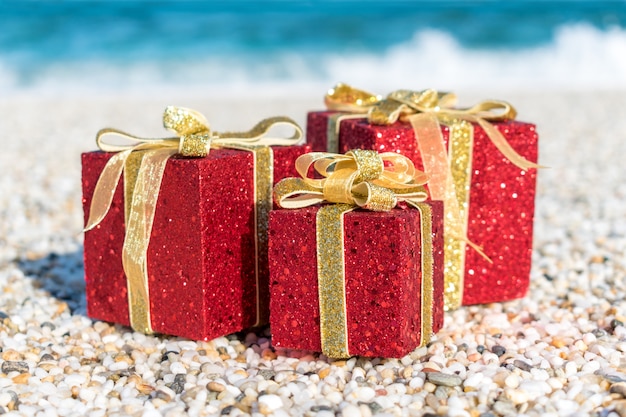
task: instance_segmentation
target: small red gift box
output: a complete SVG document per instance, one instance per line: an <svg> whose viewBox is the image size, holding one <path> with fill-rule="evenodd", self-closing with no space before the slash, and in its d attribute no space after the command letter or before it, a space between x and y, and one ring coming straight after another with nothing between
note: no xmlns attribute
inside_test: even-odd
<svg viewBox="0 0 626 417"><path fill-rule="evenodd" d="M147 249L145 295L148 311L150 332L169 334L197 340L207 340L251 327L268 315L268 311L258 311L269 306L267 259L256 262L257 254L255 248L263 237L257 238L255 186L255 155L249 150L211 149L206 157L192 158L174 155L167 159L160 185ZM84 254L87 303L88 314L91 318L133 326L132 314L133 306L129 304L129 294L132 290L125 267L125 246L128 242L129 198L136 202L133 195L128 196L125 181L133 177L132 166L127 163L124 175L114 186L114 193L106 216L94 227L85 233ZM97 151L82 154L83 204L86 224L89 218L96 184L108 162L119 153ZM273 183L293 173L293 161L308 150L307 146L273 146ZM143 327L135 330L148 332Z"/></svg>
<svg viewBox="0 0 626 417"><path fill-rule="evenodd" d="M427 196L422 186L428 178L414 169L412 163L400 154L355 150L342 155L326 153L313 153L300 156L296 162L300 178L287 178L276 185L274 192L278 205L285 208L270 212L269 233L270 287L270 320L273 344L280 347L319 351L330 357L368 356L401 357L430 340L431 334L439 330L443 323L443 204L439 201L423 202ZM312 166L322 179L310 179L307 174ZM324 201L336 203L323 205L315 204Z"/></svg>
<svg viewBox="0 0 626 417"><path fill-rule="evenodd" d="M420 346L429 333L438 331L443 325L443 210L441 202L433 201L428 203L432 209L432 249L433 263L432 278L432 304L424 305L424 294L427 290L421 262L424 250L420 236L421 212L412 208L380 212L357 211L346 213L344 221L345 297L349 354L371 357L401 357ZM321 352L320 311L316 242L316 215L320 206L291 210L275 210L270 213L269 246L271 294L270 301L272 340L274 346ZM432 328L421 329L425 319L423 309L432 316Z"/></svg>
<svg viewBox="0 0 626 417"><path fill-rule="evenodd" d="M467 240L481 247L484 254L464 245L463 236L455 236L456 243L448 239L448 223L451 211L446 201L446 307L451 308L466 305L504 301L522 297L527 293L530 276L536 179L536 165L528 163L538 161L538 138L534 125L512 120L516 112L505 102L486 102L472 109L458 110L444 107L442 103L449 95L441 94L429 97L430 103L411 103L405 90L393 93L386 99L374 98L368 103L382 103L382 110L373 105L359 108L348 101L366 103L365 97L354 95L365 93L346 86L339 86L327 96L328 107L347 111L321 111L308 113L307 141L315 151L337 151L331 148L335 145L340 153L355 148L376 150L380 152L399 152L411 159L418 169L422 169L432 176L442 175L441 184L446 183L444 170L450 172L455 205L459 220L464 226ZM437 172L424 165L423 151L432 153L432 142L420 144L418 137L432 135L433 125L442 141L441 149L448 153L449 163ZM437 124L416 122L412 115L429 114L436 119ZM508 114L491 117L489 111L503 108ZM501 134L513 151L507 150L507 145L492 138ZM450 196L450 190L441 185L441 193ZM380 119L396 111L390 120ZM436 199L430 182L428 186ZM431 154L426 161L432 164Z"/></svg>

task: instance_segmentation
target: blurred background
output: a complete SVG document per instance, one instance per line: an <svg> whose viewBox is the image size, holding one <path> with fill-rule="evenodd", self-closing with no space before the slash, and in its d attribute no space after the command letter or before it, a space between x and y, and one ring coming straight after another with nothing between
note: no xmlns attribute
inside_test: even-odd
<svg viewBox="0 0 626 417"><path fill-rule="evenodd" d="M421 89L429 87L451 90L538 90L626 90L626 0L550 1L535 0L445 1L293 0L169 1L14 1L0 0L0 95L28 92L39 94L91 94L99 92L145 92L160 88L216 94L265 95L280 90L295 94L319 94L339 80L381 93L398 87Z"/></svg>

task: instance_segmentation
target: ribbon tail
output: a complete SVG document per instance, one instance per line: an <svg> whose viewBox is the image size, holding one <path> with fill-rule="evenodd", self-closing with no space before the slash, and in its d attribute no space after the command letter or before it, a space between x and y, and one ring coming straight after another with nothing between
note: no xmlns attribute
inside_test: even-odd
<svg viewBox="0 0 626 417"><path fill-rule="evenodd" d="M414 130L417 143L421 154L425 172L430 175L430 180L427 185L432 199L444 201L446 213L446 234L453 236L464 236L460 209L451 172L450 163L438 120L435 115L426 113L411 115L409 119Z"/></svg>
<svg viewBox="0 0 626 417"><path fill-rule="evenodd" d="M153 333L150 316L150 309L147 267L147 252L160 188L167 161L177 150L171 149L148 151L141 162L127 222L122 258L124 270L127 277L129 310L131 327L135 330L148 334Z"/></svg>
<svg viewBox="0 0 626 417"><path fill-rule="evenodd" d="M114 154L107 162L97 182L92 198L89 216L87 223L83 231L85 232L90 230L97 226L105 217L109 210L122 173L124 170L125 163L131 152L131 149Z"/></svg>
<svg viewBox="0 0 626 417"><path fill-rule="evenodd" d="M458 237L463 237L461 241L469 241L463 220L452 174L452 170L437 116L431 113L423 113L409 116L422 157L425 172L431 176L428 186L432 200L443 200L445 209L444 233L445 239L445 279L446 309L456 309L461 305L463 286L463 269L457 265L459 259L462 259L464 248L458 244Z"/></svg>
<svg viewBox="0 0 626 417"><path fill-rule="evenodd" d="M484 119L479 117L475 117L464 117L467 121L478 123L497 148L497 149L516 166L526 171L531 169L546 168L526 159L514 150L503 135L495 126Z"/></svg>
<svg viewBox="0 0 626 417"><path fill-rule="evenodd" d="M466 237L467 238L461 239L475 251L484 259L491 264L493 264L493 260L483 251L482 247L474 243Z"/></svg>
<svg viewBox="0 0 626 417"><path fill-rule="evenodd" d="M436 116L428 113L418 113L408 118L412 126L422 159L424 170L430 177L428 184L429 191L432 199L445 201L448 187L450 170L448 157L439 123Z"/></svg>

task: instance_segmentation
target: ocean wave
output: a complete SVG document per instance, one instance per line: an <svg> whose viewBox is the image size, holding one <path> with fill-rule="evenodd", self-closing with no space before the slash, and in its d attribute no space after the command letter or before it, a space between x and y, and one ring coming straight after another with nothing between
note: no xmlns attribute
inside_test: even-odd
<svg viewBox="0 0 626 417"><path fill-rule="evenodd" d="M450 35L442 31L424 30L417 32L410 41L395 45L382 52L339 53L331 52L284 52L244 54L228 56L207 56L192 60L181 60L116 62L95 60L76 60L69 62L40 62L29 65L28 70L13 67L0 55L0 89L4 91L70 92L107 91L144 91L155 88L176 89L207 89L227 92L274 91L282 86L292 93L296 88L298 92L318 91L320 85L329 86L338 81L344 81L376 91L388 91L395 88L437 88L449 90L488 89L605 90L626 89L626 30L618 27L602 30L585 24L557 27L552 43L525 49L465 49Z"/></svg>

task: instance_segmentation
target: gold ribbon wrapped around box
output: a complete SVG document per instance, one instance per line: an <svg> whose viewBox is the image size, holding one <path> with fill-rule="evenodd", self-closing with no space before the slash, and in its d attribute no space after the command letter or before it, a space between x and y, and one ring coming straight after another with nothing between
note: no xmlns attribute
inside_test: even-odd
<svg viewBox="0 0 626 417"><path fill-rule="evenodd" d="M474 124L480 126L494 145L511 163L525 171L540 166L524 158L513 149L503 135L491 122L513 120L516 116L516 110L508 102L491 100L482 102L472 107L463 109L455 108L456 96L451 93L440 93L434 90L426 90L419 92L404 90L394 91L385 98L344 84L339 84L327 92L325 100L328 110L341 112L329 117L326 132L328 152L336 152L339 144L338 137L340 125L343 120L367 118L368 122L375 125L390 125L398 121L408 122L412 127L425 170L430 177L428 188L431 198L444 201L445 213L445 309L455 309L461 305L463 297L466 243L488 260L489 254L484 254L479 246L467 238L469 204L469 192L471 183ZM439 124L449 126L450 137L447 149Z"/></svg>
<svg viewBox="0 0 626 417"><path fill-rule="evenodd" d="M126 233L124 240L122 259L127 282L130 323L133 329L148 334L152 333L148 281L147 254L153 222L164 172L168 159L175 154L194 158L205 157L212 148L220 148L244 150L253 153L255 214L256 286L257 325L266 322L267 307L260 304L264 301L259 295L259 260L267 257L267 229L268 215L272 202L273 166L273 154L270 146L285 146L297 144L303 135L300 127L291 119L284 117L274 117L263 120L247 132L212 132L206 119L196 111L178 107L167 107L163 116L164 127L175 132L177 136L168 138L140 138L115 129L103 129L97 133L97 145L104 152L116 152L108 161L97 182L85 231L93 229L105 218L111 206L120 177L124 172ZM296 130L292 137L272 137L268 135L272 128L281 125L286 125ZM110 143L105 140L115 135L133 143L123 145Z"/></svg>
<svg viewBox="0 0 626 417"><path fill-rule="evenodd" d="M302 208L321 203L334 203L323 205L318 211L316 217L317 262L320 315L320 331L323 353L329 357L340 358L351 356L348 345L348 333L346 307L344 244L344 214L358 208L376 211L390 211L402 200L419 211L421 218L422 262L421 266L423 274L421 312L421 327L422 343L428 343L432 331L433 285L433 269L432 214L430 205L421 202L426 200L427 194L423 186L429 178L424 173L416 170L409 159L396 153L381 153L365 150L354 150L343 155L320 152L314 152L300 156L296 161L296 168L301 178L285 178L275 186L274 195L280 207L292 209ZM312 166L323 178L319 179L308 178L307 174Z"/></svg>

